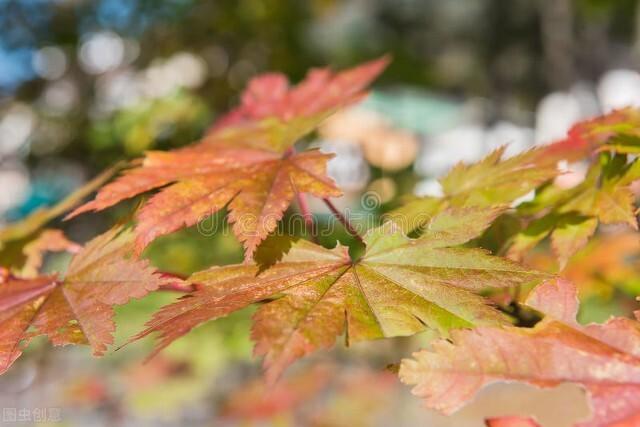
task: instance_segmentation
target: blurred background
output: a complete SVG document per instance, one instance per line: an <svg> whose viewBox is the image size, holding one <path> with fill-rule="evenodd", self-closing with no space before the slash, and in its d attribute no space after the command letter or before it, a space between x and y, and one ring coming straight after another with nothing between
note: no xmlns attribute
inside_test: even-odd
<svg viewBox="0 0 640 427"><path fill-rule="evenodd" d="M389 52L394 60L364 103L333 116L308 143L337 154L328 169L347 195L339 201L341 208L379 216L407 195L439 195L438 177L459 161L475 161L500 145L509 143L509 154L562 137L573 122L616 108L640 103L640 2L633 0L444 0L221 0L204 2L191 0L0 0L0 227L55 203L117 160L135 158L148 149L171 149L197 140L216 117L236 104L248 79L264 71L281 71L297 83L311 67L345 68ZM95 362L87 349L51 349L42 341L0 379L0 407L29 408L29 423L76 425L245 425L384 426L391 425L480 426L481 414L505 412L505 407L486 397L454 419L444 419L422 409L383 367L416 349L423 338L390 340L345 350L343 346L300 363L276 389L265 392L260 382L259 361L252 360L248 333L251 312L246 311L198 329L146 365L140 364L151 344L145 341ZM576 259L573 272L584 282L582 320L599 320L630 309L619 298L640 293L635 264L629 264L629 256L639 251L637 239L628 236L608 246L587 247ZM196 227L159 239L147 254L163 270L187 274L214 264L225 264L242 260L241 248L230 233L201 233ZM488 393L510 395L512 412L547 402L540 419L555 411L560 426L586 413L586 407L562 404L562 400L580 396L578 389L566 388L542 393L515 387L508 390L491 388ZM132 203L99 214L83 216L70 223L53 223L78 241L84 241L128 214ZM118 309L119 342L137 331L153 310L176 296L162 293ZM322 239L327 245L349 238L338 230ZM47 269L64 269L65 257L51 257ZM319 222L327 221L322 204L311 204ZM37 420L34 408L49 409L49 416Z"/></svg>

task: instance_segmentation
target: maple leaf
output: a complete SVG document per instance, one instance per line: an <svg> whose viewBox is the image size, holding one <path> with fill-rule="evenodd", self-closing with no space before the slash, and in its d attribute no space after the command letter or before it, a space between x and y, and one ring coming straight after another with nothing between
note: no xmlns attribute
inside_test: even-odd
<svg viewBox="0 0 640 427"><path fill-rule="evenodd" d="M402 225L406 232L412 231L428 222L429 218L447 205L462 206L506 206L559 175L558 161L574 162L586 158L598 148L603 149L604 144L631 132L636 132L636 124L640 123L640 109L625 109L590 121L577 124L570 131L567 138L548 145L540 146L509 158L503 159L506 146L499 148L480 161L471 165L457 164L440 181L444 195L442 198L424 197L410 199L399 208L391 212L388 216ZM557 190L551 199L549 194L538 197L537 203L545 207L554 202L553 197L564 197L563 201L567 203L566 212L573 206L580 212L588 211L587 215L598 216L603 223L626 222L635 227L636 223L633 214L633 198L628 186L634 179L640 178L640 166L635 163L625 166L618 161L608 167L610 179L598 184L598 172L605 172L599 163L589 179L580 187L585 194L575 191L563 193ZM589 221L579 228L574 224L555 236L555 246L563 264L581 245L571 244L570 235L576 233L579 241L584 244L590 236L589 231L595 229L594 221ZM527 236L512 249L512 256L522 256L517 251L522 244L522 250L529 249ZM624 170L624 176L615 175L619 169ZM541 227L537 223L534 228Z"/></svg>
<svg viewBox="0 0 640 427"><path fill-rule="evenodd" d="M67 239L62 230L47 229L42 231L38 237L24 246L23 253L26 258L25 262L20 272L20 277L36 277L42 265L44 252L64 252L77 253L81 248L81 246Z"/></svg>
<svg viewBox="0 0 640 427"><path fill-rule="evenodd" d="M591 217L585 217L569 214L562 219L551 234L551 244L554 252L557 256L560 269L564 269L570 257L587 244L588 241L595 232L598 224L598 219Z"/></svg>
<svg viewBox="0 0 640 427"><path fill-rule="evenodd" d="M269 91L272 77L264 77L254 81L243 98L243 106L231 115L239 119L226 119L199 144L170 152L148 152L140 166L130 169L115 181L100 190L95 199L72 212L68 219L83 212L102 210L130 197L165 186L143 206L137 216L136 236L136 252L140 253L155 238L194 224L225 207L229 209L228 219L233 224L233 232L244 245L246 258L251 259L258 245L272 232L297 193L308 193L321 198L336 197L343 194L326 174L326 163L332 156L315 150L292 155L290 149L297 140L314 129L337 108L364 95L363 88L386 67L386 58L332 76L328 71L312 71L309 79L290 91ZM264 97L271 97L269 101L262 102Z"/></svg>
<svg viewBox="0 0 640 427"><path fill-rule="evenodd" d="M560 143L568 147L574 147L579 151L611 151L619 154L601 155L600 159L592 164L583 182L577 186L568 190L549 185L539 191L533 201L519 206L519 210L522 215L538 215L524 230L513 238L509 250L509 258L520 259L531 249L548 236L550 236L553 250L558 258L560 269L564 268L571 257L588 242L589 238L593 236L599 223L609 224L626 223L634 229L638 228L634 203L635 197L629 185L640 177L640 164L634 159L629 162L625 153L640 153L640 141L637 128L640 123L640 110L633 108L625 108L594 119L578 123L568 133L568 137Z"/></svg>
<svg viewBox="0 0 640 427"><path fill-rule="evenodd" d="M9 276L0 281L0 373L4 373L20 355L24 346L35 336L45 334L54 345L79 344L89 344L96 356L102 355L113 341L113 306L123 304L134 298L140 298L167 282L175 282L175 278L167 279L156 274L147 261L132 259L132 233L115 228L95 238L84 246L72 259L64 278L54 275L25 279Z"/></svg>
<svg viewBox="0 0 640 427"><path fill-rule="evenodd" d="M573 146L577 148L585 148L589 150L602 150L633 154L640 152L640 109L631 107L614 110L607 114L577 123L569 130L566 141Z"/></svg>
<svg viewBox="0 0 640 427"><path fill-rule="evenodd" d="M638 277L638 258L640 254L640 241L636 232L627 232L599 236L573 258L562 273L565 278L579 285L581 295L598 294L602 296L610 296L616 287L632 295L640 295L640 281Z"/></svg>
<svg viewBox="0 0 640 427"><path fill-rule="evenodd" d="M297 192L306 192L319 197L336 197L342 194L326 174L326 163L332 156L315 150L284 157L269 151L238 147L232 148L209 142L170 152L148 152L142 166L128 171L118 179L101 189L95 200L76 210L72 215L89 210L101 210L122 200L152 189L171 184L149 199L137 214L136 239L136 252L140 253L147 245L157 237L194 224L225 207L229 210L228 219L233 224L233 232L244 244L247 258L251 258L257 247L275 228Z"/></svg>
<svg viewBox="0 0 640 427"><path fill-rule="evenodd" d="M399 374L402 381L415 386L412 392L423 398L429 407L448 413L454 412L466 403L484 386L499 381L518 381L541 387L552 387L569 381L584 386L594 411L591 419L578 424L582 427L594 427L608 425L638 425L640 409L640 322L624 318L613 318L604 324L578 325L575 319L578 308L575 285L563 279L546 282L535 288L526 300L527 305L545 314L545 318L532 329L509 327L496 328L480 327L473 330L457 330L451 332L451 341L440 340L433 343L431 349L414 353L414 359L403 359Z"/></svg>
<svg viewBox="0 0 640 427"><path fill-rule="evenodd" d="M345 247L326 249L307 241L297 241L282 260L266 270L248 264L217 267L195 274L188 280L201 285L200 289L175 303L161 309L147 324L148 328L131 339L135 340L156 331L160 334L156 352L201 323L224 316L250 304L273 299L255 313L252 337L256 341L255 354L264 355L268 381L273 381L293 361L318 349L331 347L337 337L345 331L347 342L353 342L413 334L430 327L445 333L451 328L471 326L477 324L504 324L506 318L477 293L485 288L514 286L544 279L546 274L529 270L507 260L492 256L480 249L455 247L475 237L484 230L480 227L464 227L471 218L486 226L490 222L487 218L478 221L479 212L468 209L447 210L434 218L420 239L408 239L392 221L370 231L363 239L368 249L361 259L351 260ZM494 218L495 210L484 210L485 217Z"/></svg>
<svg viewBox="0 0 640 427"><path fill-rule="evenodd" d="M241 98L241 105L217 121L212 128L214 132L226 127L271 117L275 117L286 123L295 118L307 116L313 116L337 109L360 100L367 94L363 91L386 67L391 60L386 56L338 73L334 73L327 69L311 69L305 79L294 87L290 87L287 77L280 73L267 73L251 79Z"/></svg>
<svg viewBox="0 0 640 427"><path fill-rule="evenodd" d="M550 145L535 148L506 159L502 159L507 146L499 147L479 162L469 165L460 162L450 170L447 175L440 180L444 194L454 199L456 204L478 206L490 206L508 203L520 197L525 195L538 186L554 177L558 174L557 162L565 157L562 150L558 150L559 155L555 155L556 146Z"/></svg>
<svg viewBox="0 0 640 427"><path fill-rule="evenodd" d="M562 204L559 211L563 212L574 211L593 216L598 218L600 222L607 224L626 223L634 229L638 229L634 204L635 197L629 187L631 183L640 177L640 164L636 160L628 164L626 155L616 155L603 158L600 163L593 165L584 182L578 186L575 192L571 192L571 199Z"/></svg>
<svg viewBox="0 0 640 427"><path fill-rule="evenodd" d="M486 419L485 423L487 427L541 427L534 419L528 417L508 416L504 416L502 417L495 417Z"/></svg>
<svg viewBox="0 0 640 427"><path fill-rule="evenodd" d="M595 237L582 249L575 254L560 273L560 276L576 284L582 301L594 298L609 301L618 293L622 296L628 296L632 297L640 294L640 280L638 273L640 254L640 241L636 232L620 230L616 232L603 233ZM543 271L553 271L557 262L555 255L542 251L538 251L525 257L526 264Z"/></svg>
<svg viewBox="0 0 640 427"><path fill-rule="evenodd" d="M564 190L551 185L541 190L533 201L524 205L520 212L525 215L542 215L529 223L525 229L514 237L508 252L511 259L520 259L547 236L551 237L552 247L559 261L560 269L564 268L570 257L587 244L588 240L594 234L599 223L609 224L625 223L634 229L638 228L635 212L634 197L629 185L640 177L640 164L636 161L628 163L625 155L605 156L602 161L593 165L582 183L572 189Z"/></svg>
<svg viewBox="0 0 640 427"><path fill-rule="evenodd" d="M578 155L566 142L559 142L554 144L538 147L509 158L503 159L506 146L500 147L478 162L470 165L459 163L450 170L440 181L444 194L443 198L423 197L410 200L387 216L403 226L404 231L409 232L427 223L432 216L447 205L462 206L494 207L501 206L506 210L510 203L532 191L542 184L554 178L560 173L556 164L561 160L572 159Z"/></svg>
<svg viewBox="0 0 640 427"><path fill-rule="evenodd" d="M508 252L508 257L517 260L521 259L547 236L551 236L551 246L556 257L560 270L564 269L571 257L588 243L588 241L594 234L598 225L598 219L590 216L585 216L573 211L565 213L559 213L553 212L530 222L526 228L513 237Z"/></svg>

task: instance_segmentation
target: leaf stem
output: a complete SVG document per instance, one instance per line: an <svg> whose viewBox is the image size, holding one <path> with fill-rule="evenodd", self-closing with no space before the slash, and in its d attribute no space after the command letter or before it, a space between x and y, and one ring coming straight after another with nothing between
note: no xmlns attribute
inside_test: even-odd
<svg viewBox="0 0 640 427"><path fill-rule="evenodd" d="M180 275L172 273L164 272L158 272L162 278L168 278L175 279L175 281L163 284L158 287L158 290L163 291L170 291L188 293L194 292L200 288L200 285L188 283L184 281L185 278Z"/></svg>
<svg viewBox="0 0 640 427"><path fill-rule="evenodd" d="M337 209L333 203L327 198L323 198L322 200L336 218L352 236L362 243L365 244L363 239L358 232L353 226L345 215Z"/></svg>
<svg viewBox="0 0 640 427"><path fill-rule="evenodd" d="M312 240L316 243L318 243L317 235L312 213L310 211L307 199L305 194L300 192L296 191L296 196L298 205L301 212L303 216L303 220L305 225L306 230L310 233ZM285 157L291 156L297 152L294 146L290 146L285 152Z"/></svg>
<svg viewBox="0 0 640 427"><path fill-rule="evenodd" d="M309 232L313 241L316 243L318 243L315 224L314 222L313 215L310 210L306 196L306 194L296 191L297 202L303 217L305 227Z"/></svg>
<svg viewBox="0 0 640 427"><path fill-rule="evenodd" d="M182 284L178 283L169 283L167 284L163 284L158 287L158 291L169 291L186 293L190 293L198 290L198 286L191 284L186 283Z"/></svg>
<svg viewBox="0 0 640 427"><path fill-rule="evenodd" d="M336 218L352 236L362 243L365 244L361 236L349 221L344 214L340 212L328 198L323 198L322 200ZM313 217L309 210L307 201L305 195L299 192L296 192L299 207L303 215L305 226L308 227L311 233L313 240L317 242L317 238L313 221ZM289 156L295 154L295 147L291 146L285 152L285 156Z"/></svg>

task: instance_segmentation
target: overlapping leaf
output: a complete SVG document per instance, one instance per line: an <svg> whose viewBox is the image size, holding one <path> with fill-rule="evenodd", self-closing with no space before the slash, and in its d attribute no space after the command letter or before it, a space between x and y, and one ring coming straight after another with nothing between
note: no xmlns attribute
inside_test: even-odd
<svg viewBox="0 0 640 427"><path fill-rule="evenodd" d="M640 294L640 278L637 273L640 269L640 236L634 232L614 233L597 237L592 240L589 245L577 254L561 274L579 286L581 296L598 295L608 297L615 292L616 288L633 296Z"/></svg>
<svg viewBox="0 0 640 427"><path fill-rule="evenodd" d="M444 198L418 198L410 201L390 214L408 232L421 226L434 214L447 205L468 206L505 206L558 175L557 163L561 160L574 161L586 158L595 151L614 151L620 153L635 153L640 151L640 140L637 135L640 122L640 109L628 108L576 124L569 132L567 138L551 145L539 147L508 159L501 160L504 149L499 149L478 163L470 165L458 164L441 180ZM599 223L626 223L636 229L634 197L628 186L640 176L640 165L634 160L628 163L625 155L601 157L601 162L594 162L584 182L575 188L568 190L559 188L550 183L537 192L535 202L522 205L518 212L523 217L531 216L525 229L510 242L509 256L518 260L547 236L551 237L552 246L562 268L573 254L586 244L595 231Z"/></svg>
<svg viewBox="0 0 640 427"><path fill-rule="evenodd" d="M298 86L288 91L281 78L266 76L253 81L243 98L243 105L226 118L199 144L186 148L169 152L148 152L141 165L127 171L117 180L101 189L95 199L73 212L71 216L88 211L102 210L123 200L154 189L164 187L144 205L137 216L136 249L138 253L157 237L193 224L227 206L235 235L243 242L247 259L252 257L257 247L275 228L297 192L306 192L322 198L342 195L326 173L326 163L331 156L314 150L294 155L287 151L299 138L311 131L328 115L344 104L360 98L366 85L381 72L387 61L382 59L333 75L327 70L316 70Z"/></svg>
<svg viewBox="0 0 640 427"><path fill-rule="evenodd" d="M636 231L619 231L602 233L592 238L587 245L575 254L559 274L564 278L576 284L581 300L596 300L612 302L612 298L634 297L640 294L640 278L638 274L640 267L640 239ZM552 253L544 251L535 251L524 258L526 264L544 271L554 271L557 266L556 256Z"/></svg>
<svg viewBox="0 0 640 427"><path fill-rule="evenodd" d="M575 288L570 282L561 279L548 282L536 288L527 299L526 304L546 314L544 320L531 329L508 327L499 328L481 327L471 330L451 331L452 341L441 340L433 343L432 349L414 353L414 359L404 359L400 369L400 376L403 382L414 385L413 393L423 398L429 407L448 413L454 412L470 400L485 385L500 381L518 381L541 387L552 387L564 382L572 382L583 386L588 393L593 411L592 419L578 424L583 427L597 427L609 425L633 426L640 420L640 323L626 318L613 318L604 324L578 325L575 320L578 304Z"/></svg>
<svg viewBox="0 0 640 427"><path fill-rule="evenodd" d="M248 258L252 256L259 243L274 229L297 192L307 192L320 197L340 196L340 192L326 175L326 162L331 156L313 150L284 158L271 152L246 148L224 148L208 144L200 145L168 153L156 152L148 153L143 166L129 171L119 179L103 188L94 202L85 205L81 210L100 209L144 191L172 183L150 199L137 214L136 247L138 253L157 237L194 224L225 207L229 208L229 220L234 224L233 231L243 241Z"/></svg>
<svg viewBox="0 0 640 427"><path fill-rule="evenodd" d="M228 126L274 117L286 123L298 117L314 116L328 111L332 111L361 99L367 86L376 78L389 63L389 58L384 57L338 73L334 73L327 69L313 69L309 72L304 80L294 87L290 87L287 77L280 73L268 73L252 79L242 96L241 105L217 121L212 128L213 132Z"/></svg>
<svg viewBox="0 0 640 427"><path fill-rule="evenodd" d="M584 181L573 191L567 192L570 199L565 197L555 210L561 213L568 212L577 212L584 215L595 217L601 222L606 224L625 223L635 229L639 228L635 217L634 196L629 187L631 183L640 177L640 163L633 161L629 163L625 155L617 155L612 157L608 156L602 158L600 163L593 165Z"/></svg>
<svg viewBox="0 0 640 427"><path fill-rule="evenodd" d="M102 355L112 341L115 327L113 320L113 306L123 304L133 298L140 298L164 283L177 280L164 278L156 274L147 261L132 259L132 236L131 232L114 229L89 242L72 260L64 278L55 275L24 279L6 275L0 282L0 373L4 372L20 355L24 346L36 335L46 335L54 345L77 344L90 344L95 355Z"/></svg>
<svg viewBox="0 0 640 427"><path fill-rule="evenodd" d="M479 162L471 165L460 163L453 168L445 177L440 180L445 194L455 200L455 204L475 206L489 206L508 203L528 193L544 182L556 176L559 172L557 166L558 161L568 159L576 154L563 143L557 143L534 148L518 155L503 160L503 156L506 146L499 148Z"/></svg>
<svg viewBox="0 0 640 427"><path fill-rule="evenodd" d="M533 248L548 236L551 236L551 245L559 265L562 270L571 256L586 245L595 232L598 225L598 219L590 216L571 211L564 213L553 212L532 221L519 233L512 238L508 253L509 258L518 260L522 258Z"/></svg>
<svg viewBox="0 0 640 427"><path fill-rule="evenodd" d="M486 226L496 214L495 210L484 210L484 216L473 209L445 210L433 219L430 227L420 239L409 239L391 222L369 232L364 238L367 248L365 255L357 261L351 260L344 246L329 250L306 241L298 241L279 263L260 273L258 266L238 265L218 267L195 274L189 280L201 285L201 289L181 300L160 310L148 324L148 328L135 338L159 332L158 351L202 322L224 316L249 304L274 299L260 307L254 318L253 338L256 342L255 353L264 356L268 379L273 380L293 361L318 349L331 347L337 336L346 331L347 342L351 342L412 334L431 327L445 333L451 328L505 323L505 318L476 292L486 288L513 286L542 279L544 275L477 249L454 247L475 237L483 231L482 227L465 227L471 218Z"/></svg>
<svg viewBox="0 0 640 427"><path fill-rule="evenodd" d="M502 206L506 209L513 201L527 194L545 182L560 174L557 165L560 160L572 160L583 155L576 150L568 142L564 141L549 145L538 147L509 158L503 159L506 146L499 148L480 161L470 165L459 163L445 176L440 181L444 194L443 198L424 197L413 199L391 213L390 217L402 226L405 231L409 232L427 223L431 217L446 205L488 207Z"/></svg>
<svg viewBox="0 0 640 427"><path fill-rule="evenodd" d="M535 219L520 233L514 239L509 250L510 257L518 259L549 235L561 269L565 266L570 257L587 243L588 239L593 235L599 223L609 224L618 223L625 223L637 230L635 198L628 185L640 177L640 164L634 159L628 159L626 155L640 152L640 141L638 130L640 123L640 110L633 108L624 108L593 119L578 123L572 127L562 144L580 151L585 150L589 152L606 151L617 153L600 157L598 162L593 162L584 181L576 187L568 190L549 185L540 191L533 202L521 206L521 215L536 215Z"/></svg>
<svg viewBox="0 0 640 427"><path fill-rule="evenodd" d="M517 260L546 237L550 235L553 248L562 269L570 257L585 245L594 233L599 223L609 224L625 223L634 229L638 228L635 212L635 198L629 186L634 181L640 177L640 163L634 160L629 164L625 155L603 156L600 162L592 165L584 181L573 189L565 190L550 185L540 191L532 202L521 206L522 215L539 215L522 232L515 236L509 250L509 256Z"/></svg>
<svg viewBox="0 0 640 427"><path fill-rule="evenodd" d="M45 252L64 252L77 253L81 248L81 246L69 240L61 230L49 229L45 229L39 234L37 238L25 245L23 249L23 253L25 257L25 262L21 269L20 274L21 277L36 277L42 265Z"/></svg>
<svg viewBox="0 0 640 427"><path fill-rule="evenodd" d="M618 153L625 153L634 154L640 152L640 109L631 107L615 110L605 115L601 116L575 124L568 133L567 141L577 148L585 147L590 150L614 151Z"/></svg>

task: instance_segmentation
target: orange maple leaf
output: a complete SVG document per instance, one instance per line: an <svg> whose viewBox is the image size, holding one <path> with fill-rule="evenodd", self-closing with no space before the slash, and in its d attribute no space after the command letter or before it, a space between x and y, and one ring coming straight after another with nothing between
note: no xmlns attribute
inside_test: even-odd
<svg viewBox="0 0 640 427"><path fill-rule="evenodd" d="M93 239L72 259L64 278L57 275L43 276L27 279L18 278L7 274L0 276L0 373L4 373L21 354L23 347L35 336L46 335L54 345L78 344L90 344L96 356L102 355L113 341L114 324L113 319L113 306L123 304L134 298L140 298L164 284L177 281L175 277L165 278L155 272L146 261L132 258L132 233L116 228Z"/></svg>
<svg viewBox="0 0 640 427"><path fill-rule="evenodd" d="M141 165L128 170L118 179L100 190L95 199L72 212L68 218L87 211L98 211L141 193L168 185L146 203L137 215L136 250L139 254L155 238L194 224L225 207L229 209L229 220L233 225L234 234L244 243L246 259L251 259L258 245L272 232L297 193L302 192L323 198L341 196L341 192L326 174L326 164L331 155L313 151L296 154L290 149L296 141L314 129L330 114L338 108L363 96L363 88L386 66L387 60L383 58L334 75L327 71L315 71L301 84L290 90L284 90L269 77L263 77L251 83L244 97L243 106L226 118L200 144L169 152L148 152ZM261 102L268 92L272 98L270 102ZM268 90L269 85L279 88L273 93Z"/></svg>
<svg viewBox="0 0 640 427"><path fill-rule="evenodd" d="M212 132L228 126L248 121L253 121L271 117L276 117L285 122L300 116L311 116L336 109L360 100L366 95L365 89L384 69L391 60L386 56L338 73L334 73L328 69L311 69L304 80L292 88L285 74L277 73L267 73L254 78L249 83L241 98L241 105L218 120L211 128Z"/></svg>
<svg viewBox="0 0 640 427"><path fill-rule="evenodd" d="M51 229L44 229L39 236L24 246L23 253L26 259L20 273L21 277L36 277L42 265L45 252L61 252L66 251L72 253L77 253L81 248L81 246L67 239L67 238L61 230Z"/></svg>

